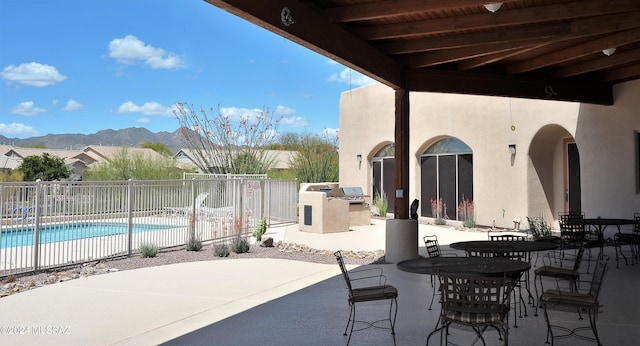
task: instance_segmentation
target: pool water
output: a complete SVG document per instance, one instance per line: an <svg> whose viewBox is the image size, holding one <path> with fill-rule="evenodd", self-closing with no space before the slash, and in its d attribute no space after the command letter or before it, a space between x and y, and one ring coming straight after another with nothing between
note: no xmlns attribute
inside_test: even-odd
<svg viewBox="0 0 640 346"><path fill-rule="evenodd" d="M62 224L42 226L39 235L39 243L49 243L99 237L116 235L127 234L128 230L128 224L124 223L112 223L88 222L86 223ZM0 248L5 248L34 245L34 226L24 226L23 227L13 228L2 230L0 238ZM179 227L174 226L143 224L132 224L132 233L163 230Z"/></svg>

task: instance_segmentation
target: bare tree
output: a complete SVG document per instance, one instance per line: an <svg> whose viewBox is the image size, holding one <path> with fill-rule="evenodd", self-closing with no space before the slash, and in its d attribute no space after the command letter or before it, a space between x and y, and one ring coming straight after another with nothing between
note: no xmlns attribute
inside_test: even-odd
<svg viewBox="0 0 640 346"><path fill-rule="evenodd" d="M222 174L230 173L235 174L265 174L274 164L275 156L267 150L267 146L273 143L276 137L280 118L275 117L274 113L267 108L254 112L248 111L244 114L234 116L222 114L218 106L217 115L209 115L201 106L198 112L193 106L186 103L177 103L174 113L180 125L183 140L193 156L192 158L199 169L204 172ZM215 111L213 107L209 110L212 114Z"/></svg>

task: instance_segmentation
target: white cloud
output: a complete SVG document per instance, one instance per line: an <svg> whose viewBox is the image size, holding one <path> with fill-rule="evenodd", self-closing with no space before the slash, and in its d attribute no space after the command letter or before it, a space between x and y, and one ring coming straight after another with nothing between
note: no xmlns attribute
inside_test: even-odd
<svg viewBox="0 0 640 346"><path fill-rule="evenodd" d="M39 133L33 127L20 123L16 123L8 124L0 123L0 133L6 136L17 137L21 138L22 137L26 138L35 136Z"/></svg>
<svg viewBox="0 0 640 346"><path fill-rule="evenodd" d="M16 83L30 86L43 87L55 84L64 81L67 77L59 73L55 67L38 63L32 62L30 63L25 63L18 66L10 65L4 68L0 75L2 78L10 83Z"/></svg>
<svg viewBox="0 0 640 346"><path fill-rule="evenodd" d="M230 120L237 121L243 118L250 119L254 119L263 113L262 109L255 108L251 109L244 108L230 107L220 107L220 114L224 116L229 117Z"/></svg>
<svg viewBox="0 0 640 346"><path fill-rule="evenodd" d="M344 84L348 84L354 86L361 86L377 82L369 77L365 76L358 72L348 68L346 68L338 74L334 74L330 76L328 80L331 82L336 82Z"/></svg>
<svg viewBox="0 0 640 346"><path fill-rule="evenodd" d="M280 105L279 105L276 107L275 114L279 115L284 116L292 115L296 113L296 110L292 108Z"/></svg>
<svg viewBox="0 0 640 346"><path fill-rule="evenodd" d="M25 101L27 102L22 102L18 105L12 108L11 107L10 113L15 114L26 116L36 116L42 113L46 112L46 109L34 106L34 102L30 101Z"/></svg>
<svg viewBox="0 0 640 346"><path fill-rule="evenodd" d="M183 67L183 61L177 54L168 52L163 49L147 45L136 37L131 35L124 36L126 37L113 39L109 44L108 48L110 57L115 59L119 63L131 65L141 62L154 69L178 69Z"/></svg>
<svg viewBox="0 0 640 346"><path fill-rule="evenodd" d="M325 134L329 136L330 137L335 137L339 136L339 128L325 128L323 132Z"/></svg>
<svg viewBox="0 0 640 346"><path fill-rule="evenodd" d="M307 121L304 117L296 116L291 116L289 117L283 117L280 122L283 125L294 127L303 127L308 126L308 122Z"/></svg>
<svg viewBox="0 0 640 346"><path fill-rule="evenodd" d="M72 99L70 99L67 103L63 110L71 112L72 111L80 110L80 109L84 108L84 105Z"/></svg>
<svg viewBox="0 0 640 346"><path fill-rule="evenodd" d="M147 102L142 105L137 105L131 101L127 101L120 106L117 111L118 114L133 113L141 113L145 115L168 117L173 115L171 107L166 107L161 104L157 102Z"/></svg>
<svg viewBox="0 0 640 346"><path fill-rule="evenodd" d="M145 117L137 119L136 123L147 124L151 122L152 121L148 118Z"/></svg>

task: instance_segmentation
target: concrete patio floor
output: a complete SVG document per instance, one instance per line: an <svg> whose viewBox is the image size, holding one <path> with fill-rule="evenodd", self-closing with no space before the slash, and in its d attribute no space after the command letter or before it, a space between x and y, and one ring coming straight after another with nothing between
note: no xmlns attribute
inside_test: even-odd
<svg viewBox="0 0 640 346"><path fill-rule="evenodd" d="M0 344L5 345L249 345L346 345L346 337L342 335L348 314L347 291L337 265L331 265L272 259L240 259L236 260L187 263L125 271L60 283L0 299ZM602 309L597 323L603 345L636 345L640 339L640 315L637 295L640 290L640 265L626 265L622 262L619 269L615 269L615 253L613 247L605 247L605 253L611 257L601 296ZM396 269L395 264L381 264L388 281L399 289L396 345L424 345L428 334L436 324L439 304L435 303L432 311L426 310L432 293L428 276L403 272ZM329 234L310 234L298 232L296 225L270 229L265 236L291 243L304 244L316 249L371 250L384 249L384 221L374 220L372 226L356 227L352 232ZM518 328L510 328L511 345L541 345L545 344L546 330L543 314L534 317L532 306L528 306L529 315L518 320ZM458 231L451 228L420 225L419 238L427 234L437 234L442 246L455 241L486 239L486 233ZM393 339L387 330L370 329L353 334L351 345L393 345ZM369 318L384 317L389 310L376 306L358 306L358 315ZM458 344L469 344L475 336L467 330L456 328L451 331L450 340ZM551 318L588 325L586 321L578 321L575 314L555 313ZM582 345L590 343L574 338L557 340L556 345ZM487 345L500 345L495 332L487 331ZM419 253L427 255L422 245ZM439 344L436 337L430 344ZM9 332L23 332L15 336Z"/></svg>

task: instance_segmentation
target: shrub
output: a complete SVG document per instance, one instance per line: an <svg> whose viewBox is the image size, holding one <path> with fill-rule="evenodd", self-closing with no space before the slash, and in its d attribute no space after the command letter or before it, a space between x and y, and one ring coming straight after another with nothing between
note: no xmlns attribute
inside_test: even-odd
<svg viewBox="0 0 640 346"><path fill-rule="evenodd" d="M267 222L265 217L262 217L259 222L257 227L254 231L253 234L257 241L261 241L262 235L266 232L267 228Z"/></svg>
<svg viewBox="0 0 640 346"><path fill-rule="evenodd" d="M214 252L215 256L220 257L228 257L230 253L230 252L229 248L227 244L223 243L224 244L216 244L214 247Z"/></svg>
<svg viewBox="0 0 640 346"><path fill-rule="evenodd" d="M384 192L380 193L381 192L378 192L375 197L374 201L374 205L378 210L378 215L382 217L386 217L388 209L388 201L386 196Z"/></svg>
<svg viewBox="0 0 640 346"><path fill-rule="evenodd" d="M202 248L202 241L196 237L194 238L190 238L187 243L186 246L186 250L189 251L200 251Z"/></svg>
<svg viewBox="0 0 640 346"><path fill-rule="evenodd" d="M538 238L548 237L551 236L551 228L542 215L537 217L527 217L527 219L532 236L537 239Z"/></svg>
<svg viewBox="0 0 640 346"><path fill-rule="evenodd" d="M231 250L234 252L239 254L240 253L248 253L250 248L250 245L248 239L244 238L239 235L232 241Z"/></svg>
<svg viewBox="0 0 640 346"><path fill-rule="evenodd" d="M140 249L141 255L144 258L151 258L156 257L157 254L159 250L158 246L154 244L150 243L144 243L140 245Z"/></svg>

